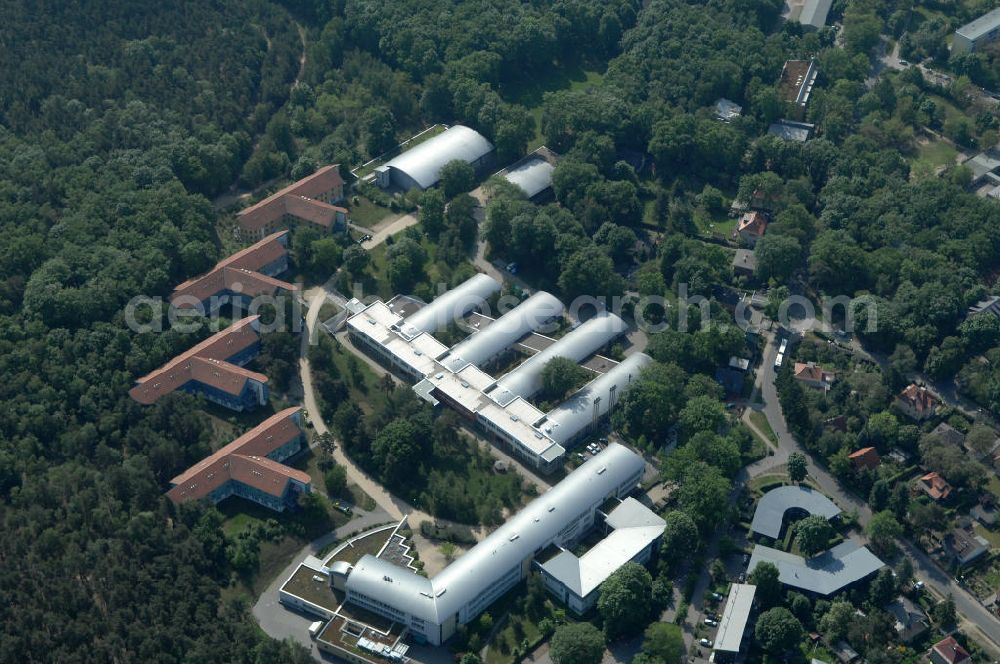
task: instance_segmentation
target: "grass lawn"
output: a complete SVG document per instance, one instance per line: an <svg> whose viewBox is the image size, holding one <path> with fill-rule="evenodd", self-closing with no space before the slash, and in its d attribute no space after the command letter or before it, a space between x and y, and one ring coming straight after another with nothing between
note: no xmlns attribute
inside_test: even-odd
<svg viewBox="0 0 1000 664"><path fill-rule="evenodd" d="M944 141L935 140L918 146L916 154L911 160L911 179L919 179L934 176L937 167L953 165L958 152L953 146Z"/></svg>
<svg viewBox="0 0 1000 664"><path fill-rule="evenodd" d="M730 238L739 221L738 218L730 217L726 211L720 211L713 213L709 213L697 207L694 212L694 218L695 224L701 234L708 236L718 235L726 238Z"/></svg>
<svg viewBox="0 0 1000 664"><path fill-rule="evenodd" d="M305 511L278 513L240 498L233 497L221 502L218 507L225 517L222 528L227 538L234 539L249 529L266 527L268 521L273 520L279 524L284 534L277 540L261 540L259 546L259 568L251 578L242 580L235 591L245 592L254 597L258 596L266 587L288 564L299 550L311 540L348 522L348 517L336 511L325 497L320 497L324 509L322 513L309 513Z"/></svg>
<svg viewBox="0 0 1000 664"><path fill-rule="evenodd" d="M994 473L988 473L987 490L999 499L1000 499L1000 478Z"/></svg>
<svg viewBox="0 0 1000 664"><path fill-rule="evenodd" d="M501 86L500 93L505 100L525 106L535 120L535 135L528 145L529 152L544 144L544 137L541 130L542 118L542 106L544 93L560 90L575 90L599 87L603 81L604 73L594 68L586 68L579 64L555 65L536 75L522 77L517 82Z"/></svg>
<svg viewBox="0 0 1000 664"><path fill-rule="evenodd" d="M974 527L975 533L985 538L991 545L994 550L1000 548L1000 532L988 528L977 522Z"/></svg>
<svg viewBox="0 0 1000 664"><path fill-rule="evenodd" d="M352 197L352 202L356 197L358 202L350 205L349 220L354 224L368 228L372 228L388 217L397 214L388 208L378 204L363 196Z"/></svg>
<svg viewBox="0 0 1000 664"><path fill-rule="evenodd" d="M749 416L750 421L767 436L766 442L772 446L778 443L778 438L767 420L767 419L763 412L759 411L753 411Z"/></svg>
<svg viewBox="0 0 1000 664"><path fill-rule="evenodd" d="M389 539L393 531L392 527L386 527L384 530L365 536L349 544L346 544L343 549L335 554L332 559L334 561L342 561L354 565L366 554L376 555L382 548Z"/></svg>

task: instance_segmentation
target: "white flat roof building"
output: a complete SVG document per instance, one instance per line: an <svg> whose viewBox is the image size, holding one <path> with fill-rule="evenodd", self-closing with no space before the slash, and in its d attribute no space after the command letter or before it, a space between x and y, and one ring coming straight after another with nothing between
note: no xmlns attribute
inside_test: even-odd
<svg viewBox="0 0 1000 664"><path fill-rule="evenodd" d="M731 587L722 616L720 620L713 650L717 653L716 661L729 660L734 659L739 652L751 613L756 589L755 585L734 583Z"/></svg>
<svg viewBox="0 0 1000 664"><path fill-rule="evenodd" d="M647 560L652 546L660 539L665 528L664 520L633 498L629 497L611 511L604 520L611 533L579 557L565 549L549 560L538 565L545 576L546 584L560 599L581 615L591 608L596 600L600 585L615 571L627 562Z"/></svg>
<svg viewBox="0 0 1000 664"><path fill-rule="evenodd" d="M952 53L957 54L975 51L979 47L987 43L1000 39L1000 6L963 26L957 29L954 35L952 45Z"/></svg>
<svg viewBox="0 0 1000 664"><path fill-rule="evenodd" d="M610 498L621 498L638 485L646 465L641 457L623 446L614 443L567 476L564 480L526 506L503 525L431 579L416 575L412 571L369 555L362 557L348 576L345 584L348 601L407 626L415 636L438 646L450 637L460 624L468 623L528 574L534 555L549 546L573 543L592 526L599 507ZM640 514L630 506L622 518L624 530L649 529L641 538L648 539L656 529L662 534L663 520L658 525ZM618 564L606 564L592 578L592 584L602 573L605 577L627 561L616 553Z"/></svg>

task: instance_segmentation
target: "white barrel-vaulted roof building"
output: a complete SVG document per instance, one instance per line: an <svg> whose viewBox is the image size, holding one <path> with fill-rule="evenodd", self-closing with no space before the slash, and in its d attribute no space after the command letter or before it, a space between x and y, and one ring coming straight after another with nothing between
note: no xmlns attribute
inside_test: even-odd
<svg viewBox="0 0 1000 664"><path fill-rule="evenodd" d="M468 623L528 574L535 556L549 545L572 545L593 526L598 509L610 498L622 498L638 485L645 468L644 460L626 447L613 443L608 448L585 463L548 491L537 498L495 531L431 579L426 578L369 554L362 557L346 580L347 600L406 626L421 640L438 645L453 635L459 625Z"/></svg>
<svg viewBox="0 0 1000 664"><path fill-rule="evenodd" d="M497 387L490 393L490 397L503 406L518 397L528 398L537 392L542 387L542 373L547 363L554 358L563 357L579 362L602 347L621 334L627 331L627 324L618 316L612 313L601 312L564 336L540 352L527 359L515 369L499 379Z"/></svg>
<svg viewBox="0 0 1000 664"><path fill-rule="evenodd" d="M642 353L635 353L585 386L559 406L546 414L546 419L537 427L557 443L566 446L579 434L588 430L592 423L606 415L617 400L633 382L637 380L642 369L652 363L652 358Z"/></svg>
<svg viewBox="0 0 1000 664"><path fill-rule="evenodd" d="M448 355L440 361L452 371L457 371L469 363L480 367L498 356L524 336L537 330L552 319L562 315L565 308L559 299L547 292L539 291L528 298L480 331L476 332L452 348Z"/></svg>
<svg viewBox="0 0 1000 664"><path fill-rule="evenodd" d="M479 273L452 289L440 295L430 303L406 318L400 326L400 334L411 339L424 332L432 333L455 321L479 306L489 297L500 290L501 286L496 280L487 275Z"/></svg>
<svg viewBox="0 0 1000 664"><path fill-rule="evenodd" d="M378 181L381 186L388 186L390 183L407 190L416 187L423 189L430 188L439 181L441 168L449 162L456 160L464 161L478 169L490 162L494 152L494 146L484 137L473 129L459 125L455 125L399 155L377 169Z"/></svg>

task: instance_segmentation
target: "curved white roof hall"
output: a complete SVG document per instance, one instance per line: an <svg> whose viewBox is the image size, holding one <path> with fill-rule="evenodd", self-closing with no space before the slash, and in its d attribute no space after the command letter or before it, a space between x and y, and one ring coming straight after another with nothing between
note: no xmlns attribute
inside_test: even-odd
<svg viewBox="0 0 1000 664"><path fill-rule="evenodd" d="M475 333L452 348L447 365L460 368L468 363L479 366L495 357L525 335L537 329L547 322L563 313L564 307L559 299L545 291L538 291L483 329Z"/></svg>
<svg viewBox="0 0 1000 664"><path fill-rule="evenodd" d="M601 312L537 354L529 358L512 371L499 379L497 388L489 395L498 403L505 405L517 397L527 398L542 388L542 372L546 364L555 357L565 357L578 362L590 355L627 330L627 325L622 319L613 313Z"/></svg>
<svg viewBox="0 0 1000 664"><path fill-rule="evenodd" d="M552 186L554 166L539 155L526 161L519 166L511 170L503 177L521 189L529 198L533 197Z"/></svg>
<svg viewBox="0 0 1000 664"><path fill-rule="evenodd" d="M513 568L553 541L558 541L558 534L583 513L600 505L611 495L618 497L621 486L645 468L643 459L627 448L612 442L606 449L586 462L547 492L541 495L483 540L430 580L390 563L365 554L346 581L348 591L361 593L423 620L441 624L488 591L491 585Z"/></svg>
<svg viewBox="0 0 1000 664"><path fill-rule="evenodd" d="M441 295L405 319L400 325L400 332L410 340L422 332L432 333L463 316L482 303L489 297L500 290L501 286L495 279L480 272L469 279Z"/></svg>
<svg viewBox="0 0 1000 664"><path fill-rule="evenodd" d="M384 165L399 170L410 178L424 190L438 182L441 168L450 161L457 160L473 163L490 153L495 148L487 139L473 129L459 125L455 125L395 157Z"/></svg>
<svg viewBox="0 0 1000 664"><path fill-rule="evenodd" d="M546 415L546 420L541 426L542 431L558 444L564 444L594 422L596 418L602 417L607 413L613 402L613 397L619 398L638 377L642 369L652 362L652 358L642 353L637 353L630 356L607 372L582 388L566 401Z"/></svg>

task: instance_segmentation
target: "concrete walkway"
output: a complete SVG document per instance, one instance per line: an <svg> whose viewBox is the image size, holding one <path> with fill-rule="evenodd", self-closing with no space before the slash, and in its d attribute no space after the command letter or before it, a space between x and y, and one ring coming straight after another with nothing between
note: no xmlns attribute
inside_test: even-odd
<svg viewBox="0 0 1000 664"><path fill-rule="evenodd" d="M405 214L390 220L386 220L381 222L371 229L352 226L352 228L372 235L371 239L360 245L367 250L371 250L384 242L388 237L396 234L411 226L416 225L419 221L418 217L414 214Z"/></svg>

